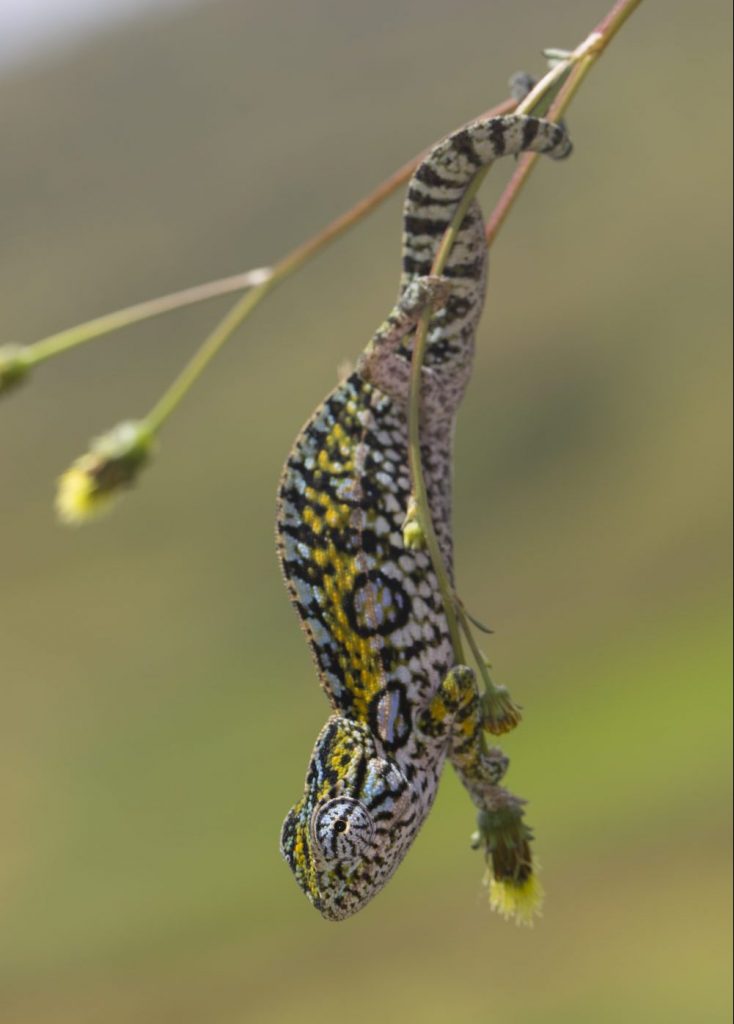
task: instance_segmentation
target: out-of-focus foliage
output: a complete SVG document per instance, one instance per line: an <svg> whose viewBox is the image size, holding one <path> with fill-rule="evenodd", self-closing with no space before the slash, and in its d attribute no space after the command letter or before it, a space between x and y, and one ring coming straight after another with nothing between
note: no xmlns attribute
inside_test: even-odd
<svg viewBox="0 0 734 1024"><path fill-rule="evenodd" d="M159 458L124 504L104 523L70 533L52 520L53 479L96 434L146 411L218 313L216 304L158 321L50 363L0 406L2 838L0 845L0 1017L14 1024L279 1022L324 1020L561 1022L724 1021L728 1014L728 457L729 316L728 4L643 3L586 84L568 116L577 150L566 165L540 167L496 246L475 376L457 432L456 526L459 581L468 608L492 625L493 672L526 707L525 723L506 739L512 788L528 797L548 897L544 920L530 933L491 916L480 888L481 859L468 848L474 813L448 775L424 834L386 892L354 920L324 924L298 892L276 849L281 818L299 792L311 743L327 709L279 578L271 537L277 475L296 430L392 304L398 277L399 201L393 201L264 303L164 432ZM348 4L225 1L120 31L83 50L0 79L0 330L4 341L27 341L113 307L277 258L423 146L504 96L506 77L519 67L541 70L540 48L578 43L607 2L406 2ZM485 209L510 169L503 167L487 183Z"/></svg>

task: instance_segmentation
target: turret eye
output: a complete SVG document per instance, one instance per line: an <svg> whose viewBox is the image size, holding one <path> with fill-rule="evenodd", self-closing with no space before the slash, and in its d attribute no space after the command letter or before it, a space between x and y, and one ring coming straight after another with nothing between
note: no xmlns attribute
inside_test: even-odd
<svg viewBox="0 0 734 1024"><path fill-rule="evenodd" d="M312 822L312 833L315 843L323 858L329 864L352 864L362 859L371 846L374 833L374 822L367 808L359 801L345 797L339 797L328 801L316 809Z"/></svg>

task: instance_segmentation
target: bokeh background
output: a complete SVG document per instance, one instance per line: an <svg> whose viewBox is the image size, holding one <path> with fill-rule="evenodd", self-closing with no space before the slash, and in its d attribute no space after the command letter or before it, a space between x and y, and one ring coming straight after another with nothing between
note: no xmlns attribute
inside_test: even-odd
<svg viewBox="0 0 734 1024"><path fill-rule="evenodd" d="M281 819L300 791L311 744L328 710L279 576L271 535L278 473L297 429L392 305L398 276L400 198L393 199L274 294L236 337L165 430L158 459L137 488L105 522L75 532L57 527L51 510L55 477L99 431L146 411L230 300L220 300L111 337L48 364L0 407L0 672L1 676L0 1019L8 1024L226 1024L317 1021L708 1022L729 1020L729 280L729 4L649 1L635 14L585 85L569 115L576 153L566 165L540 167L496 245L475 376L460 419L456 457L456 535L459 588L473 613L491 623L494 672L526 707L526 723L504 743L513 760L507 784L529 799L547 896L544 918L532 931L505 924L487 909L479 855L467 847L474 814L457 781L447 773L435 809L406 862L383 894L353 920L327 925L301 897L277 851ZM0 330L4 339L27 341L128 303L274 260L342 211L413 153L506 95L505 80L516 69L542 70L541 47L575 45L607 9L607 1L374 0L369 4L282 0L223 0L147 11L76 43L0 67ZM498 167L484 190L487 210L510 169Z"/></svg>

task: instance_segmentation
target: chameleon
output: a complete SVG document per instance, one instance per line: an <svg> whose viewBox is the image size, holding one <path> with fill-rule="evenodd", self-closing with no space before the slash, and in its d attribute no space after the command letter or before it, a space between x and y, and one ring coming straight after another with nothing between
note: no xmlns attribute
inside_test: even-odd
<svg viewBox="0 0 734 1024"><path fill-rule="evenodd" d="M420 448L430 512L443 560L452 575L451 485L452 443L456 414L471 374L475 332L485 297L487 257L481 209L475 200L468 208L441 277L430 275L434 255L464 193L478 170L500 156L535 150L558 160L572 149L565 127L531 116L512 115L476 120L439 142L418 166L410 181L403 211L402 270L397 304L366 346L355 367L323 400L296 438L283 471L278 491L276 529L279 558L289 594L306 635L332 712L317 739L308 766L303 793L287 815L281 831L280 849L302 891L325 919L339 922L363 908L384 886L403 859L431 809L445 760L449 759L477 808L490 871L520 888L532 877L529 829L522 823L522 801L498 785L508 765L507 756L484 741L482 708L471 667L455 664L448 626L435 573L427 550L404 543L402 528L411 499L407 421L412 342L418 320L427 308L431 313L421 384Z"/></svg>

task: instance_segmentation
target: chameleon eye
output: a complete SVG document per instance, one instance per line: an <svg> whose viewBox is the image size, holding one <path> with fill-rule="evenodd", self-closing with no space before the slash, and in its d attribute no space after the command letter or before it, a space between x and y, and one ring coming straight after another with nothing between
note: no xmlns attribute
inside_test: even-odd
<svg viewBox="0 0 734 1024"><path fill-rule="evenodd" d="M325 861L330 864L343 863L354 863L362 859L371 846L374 833L374 822L369 812L361 802L347 797L340 797L328 801L316 810L312 826L312 834Z"/></svg>

